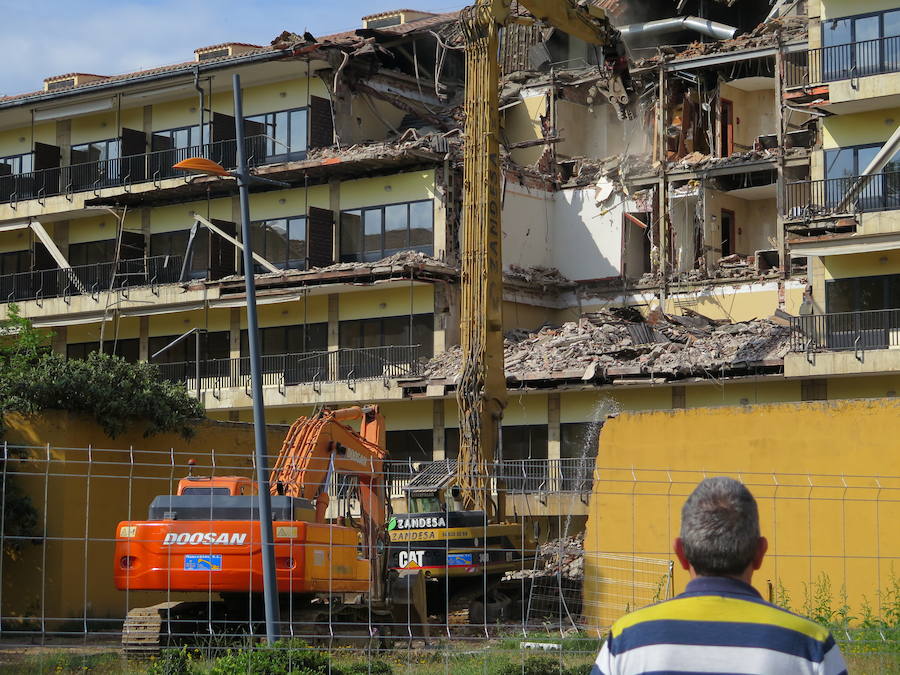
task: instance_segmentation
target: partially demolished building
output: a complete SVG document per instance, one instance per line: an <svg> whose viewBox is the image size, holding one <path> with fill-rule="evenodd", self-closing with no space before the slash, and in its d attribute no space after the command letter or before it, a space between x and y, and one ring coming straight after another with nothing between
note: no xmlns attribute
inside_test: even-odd
<svg viewBox="0 0 900 675"><path fill-rule="evenodd" d="M896 156L900 141L900 11L868 1L851 9L834 0L601 2L629 47L631 102L611 105L602 59L584 42L540 25L512 25L501 35L502 92L504 315L510 404L504 416L503 460L522 461L527 479L565 477L565 460L594 452L597 421L609 411L894 395L900 382L900 223ZM266 47L233 42L198 49L186 63L116 76L75 73L46 78L43 90L0 99L0 300L54 333L54 349L76 359L98 349L160 364L161 373L197 393L212 418L250 419L249 377L237 199L232 182L173 171L175 162L198 154L232 166L236 153L230 73L242 75L248 153L254 172L290 185L256 187L251 199L267 416L284 423L319 406L378 400L387 414L391 457L398 462L453 456L458 440L454 392L458 370L459 278L464 43L456 15L400 10L362 18L362 28L326 37L283 32Z"/></svg>

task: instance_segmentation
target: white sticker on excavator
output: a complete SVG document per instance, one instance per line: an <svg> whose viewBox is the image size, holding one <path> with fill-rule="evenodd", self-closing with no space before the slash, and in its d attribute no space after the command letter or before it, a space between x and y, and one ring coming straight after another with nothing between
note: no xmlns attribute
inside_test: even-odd
<svg viewBox="0 0 900 675"><path fill-rule="evenodd" d="M246 533L187 532L186 532L180 533L167 533L163 541L163 545L195 545L199 544L214 545L231 545L235 546L244 544L247 536Z"/></svg>

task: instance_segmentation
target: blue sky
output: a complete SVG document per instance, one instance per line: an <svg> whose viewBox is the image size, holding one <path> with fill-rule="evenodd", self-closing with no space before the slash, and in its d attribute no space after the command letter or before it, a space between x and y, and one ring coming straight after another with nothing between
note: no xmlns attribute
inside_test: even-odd
<svg viewBox="0 0 900 675"><path fill-rule="evenodd" d="M193 48L229 41L237 41L265 45L284 30L301 33L306 29L318 36L359 27L361 16L401 7L411 7L435 12L456 10L467 2L443 0L144 0L0 0L0 15L6 18L0 26L0 43L4 48L4 65L0 74L0 96L41 89L43 78L70 72L87 72L110 75L193 59Z"/></svg>

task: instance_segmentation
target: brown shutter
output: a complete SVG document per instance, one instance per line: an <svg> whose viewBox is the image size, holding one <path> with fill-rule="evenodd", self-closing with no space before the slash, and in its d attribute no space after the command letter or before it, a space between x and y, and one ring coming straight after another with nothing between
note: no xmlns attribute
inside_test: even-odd
<svg viewBox="0 0 900 675"><path fill-rule="evenodd" d="M235 273L235 250L232 244L216 234L208 231L209 243L208 249L209 251L208 280L216 280ZM235 223L221 220L213 219L212 223L231 236L236 236L237 229Z"/></svg>
<svg viewBox="0 0 900 675"><path fill-rule="evenodd" d="M310 98L309 113L309 138L308 147L313 148L333 146L334 142L334 130L331 104L329 100L313 96Z"/></svg>
<svg viewBox="0 0 900 675"><path fill-rule="evenodd" d="M142 181L146 178L145 160L144 155L147 149L147 138L144 132L123 127L121 137L121 178L126 183Z"/></svg>
<svg viewBox="0 0 900 675"><path fill-rule="evenodd" d="M41 172L36 175L33 188L35 196L58 194L60 190L60 173L59 169L61 154L60 147L36 142L34 146L34 169Z"/></svg>
<svg viewBox="0 0 900 675"><path fill-rule="evenodd" d="M334 227L334 218L332 210L310 207L307 224L307 249L308 267L322 267L330 265L334 262L333 255Z"/></svg>
<svg viewBox="0 0 900 675"><path fill-rule="evenodd" d="M212 130L211 140L214 142L226 140L233 140L235 137L235 120L233 116L228 115L221 113L213 113L211 124Z"/></svg>
<svg viewBox="0 0 900 675"><path fill-rule="evenodd" d="M267 129L265 124L260 122L252 121L245 119L244 124L245 149L248 166L259 166L265 163L267 155L266 151L267 143L266 133ZM274 154L282 154L285 150L279 150L277 146L274 150Z"/></svg>
<svg viewBox="0 0 900 675"><path fill-rule="evenodd" d="M146 151L146 135L144 132L127 128L123 128L121 138L122 156L128 156L144 154Z"/></svg>

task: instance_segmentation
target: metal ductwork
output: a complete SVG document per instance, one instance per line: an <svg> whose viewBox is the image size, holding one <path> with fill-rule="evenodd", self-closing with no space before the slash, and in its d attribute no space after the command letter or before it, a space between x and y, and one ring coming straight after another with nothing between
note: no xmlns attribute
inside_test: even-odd
<svg viewBox="0 0 900 675"><path fill-rule="evenodd" d="M649 36L686 30L691 30L719 40L733 39L738 32L738 28L695 16L683 16L626 25L617 28L624 40L633 40L643 36Z"/></svg>

